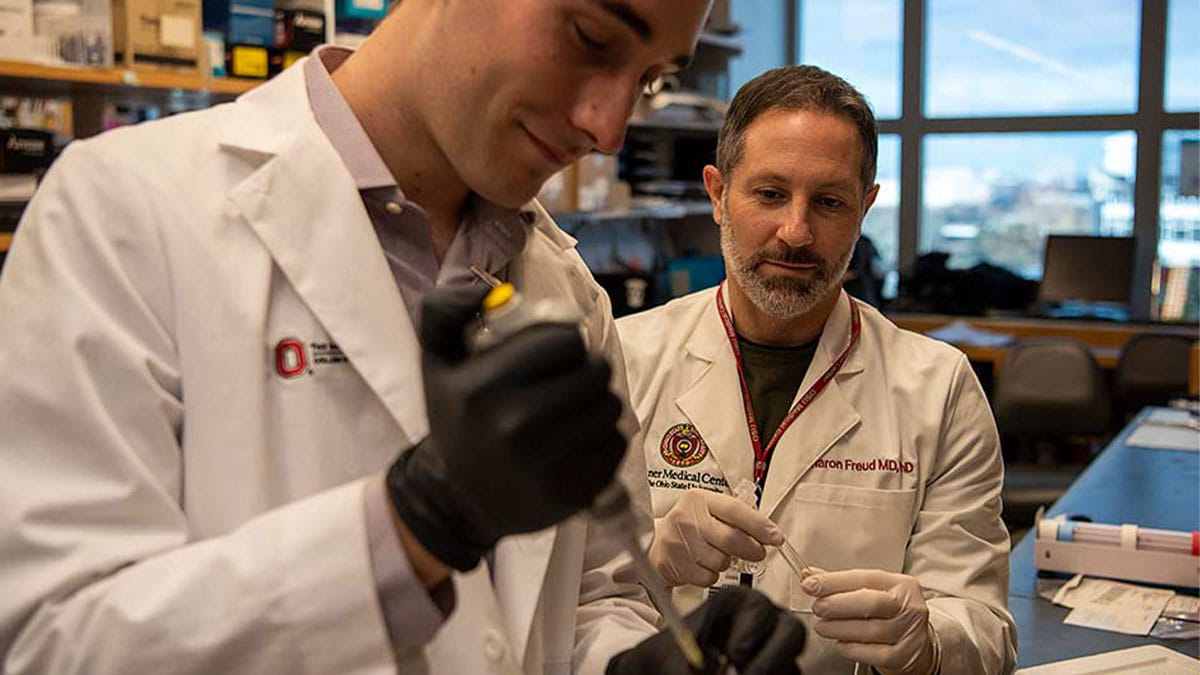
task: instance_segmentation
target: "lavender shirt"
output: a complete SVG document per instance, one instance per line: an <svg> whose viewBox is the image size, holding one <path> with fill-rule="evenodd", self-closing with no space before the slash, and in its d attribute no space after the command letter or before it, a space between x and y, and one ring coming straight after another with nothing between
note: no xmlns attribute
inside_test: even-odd
<svg viewBox="0 0 1200 675"><path fill-rule="evenodd" d="M434 286L480 283L468 269L473 264L505 279L505 268L523 249L528 231L536 216L532 212L507 210L473 195L455 236L440 266L435 255L427 212L419 205L407 200L330 75L353 52L347 49L322 45L303 64L310 105L316 119L353 177L413 323L418 324L421 296ZM449 580L428 591L415 575L395 532L383 479L381 475L368 481L364 501L370 556L379 600L392 645L400 658L428 643L454 606L454 591Z"/></svg>

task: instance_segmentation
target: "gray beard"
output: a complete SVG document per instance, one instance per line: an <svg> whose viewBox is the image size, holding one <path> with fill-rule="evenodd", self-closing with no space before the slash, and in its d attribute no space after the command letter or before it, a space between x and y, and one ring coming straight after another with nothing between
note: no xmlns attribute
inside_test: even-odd
<svg viewBox="0 0 1200 675"><path fill-rule="evenodd" d="M720 222L721 246L728 273L739 288L759 310L778 320L790 320L809 312L832 292L839 289L853 252L852 246L831 270L824 262L818 264L811 279L806 280L783 276L769 276L762 273L759 268L764 257L760 254L747 254L739 248L727 218Z"/></svg>

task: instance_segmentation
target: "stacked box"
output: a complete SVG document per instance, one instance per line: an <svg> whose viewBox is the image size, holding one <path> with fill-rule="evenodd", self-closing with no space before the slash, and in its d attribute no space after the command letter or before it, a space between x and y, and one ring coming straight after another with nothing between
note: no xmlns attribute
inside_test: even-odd
<svg viewBox="0 0 1200 675"><path fill-rule="evenodd" d="M201 36L201 0L112 0L113 43L115 61L127 67L148 70L199 73L204 62L204 46Z"/></svg>

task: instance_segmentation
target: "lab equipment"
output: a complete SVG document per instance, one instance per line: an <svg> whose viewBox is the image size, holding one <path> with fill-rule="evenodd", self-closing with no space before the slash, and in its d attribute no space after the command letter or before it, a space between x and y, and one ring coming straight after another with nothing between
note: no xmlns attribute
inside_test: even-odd
<svg viewBox="0 0 1200 675"><path fill-rule="evenodd" d="M812 572L809 565L800 556L788 541L785 538L778 548L782 557L796 575L803 579Z"/></svg>
<svg viewBox="0 0 1200 675"><path fill-rule="evenodd" d="M1035 567L1039 570L1075 573L1192 588L1200 587L1200 532L1186 532L1144 528L1131 524L1118 525L1070 521L1061 515L1054 518L1044 518L1044 508L1036 516Z"/></svg>
<svg viewBox="0 0 1200 675"><path fill-rule="evenodd" d="M694 636L673 604L667 587L653 566L638 537L640 527L626 489L618 480L614 481L593 500L590 512L593 521L607 535L620 542L631 557L636 573L660 612L669 631L691 668L699 673L704 667L704 656ZM503 282L476 266L470 266L472 273L493 288L483 302L482 325L470 341L474 349L484 349L525 327L541 323L557 323L578 324L581 317L570 308L552 301L526 303L511 283Z"/></svg>
<svg viewBox="0 0 1200 675"><path fill-rule="evenodd" d="M797 576L803 580L811 572L810 567L785 538L778 548L781 556ZM738 500L752 507L757 507L757 487L754 482L745 477L733 488L733 496ZM739 559L735 559L731 564L740 566L739 568L743 573L758 574L761 570L766 561L755 562Z"/></svg>
<svg viewBox="0 0 1200 675"><path fill-rule="evenodd" d="M733 491L734 498L753 509L757 509L757 500L758 489L754 482L743 477ZM756 575L761 573L765 565L765 561L754 562L749 560L735 558L730 562L732 566L744 574Z"/></svg>
<svg viewBox="0 0 1200 675"><path fill-rule="evenodd" d="M653 566L638 538L639 525L632 509L628 493L619 481L615 481L598 495L590 510L593 520L607 535L619 540L631 556L636 573L662 615L668 629L691 668L699 673L704 667L704 656L694 636L675 607L664 582Z"/></svg>

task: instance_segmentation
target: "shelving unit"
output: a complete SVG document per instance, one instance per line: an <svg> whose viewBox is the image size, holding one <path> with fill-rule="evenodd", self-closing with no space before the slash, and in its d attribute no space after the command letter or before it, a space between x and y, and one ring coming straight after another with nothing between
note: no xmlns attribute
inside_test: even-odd
<svg viewBox="0 0 1200 675"><path fill-rule="evenodd" d="M137 71L119 67L105 68L77 68L48 66L34 63L0 60L0 87L7 91L18 90L42 93L71 93L83 90L97 90L110 93L131 93L147 90L165 91L176 90L205 93L218 96L232 97L256 87L262 81L227 78L215 78L181 74Z"/></svg>
<svg viewBox="0 0 1200 675"><path fill-rule="evenodd" d="M103 128L103 110L105 101L165 104L171 100L189 108L202 107L230 100L258 85L263 81L207 77L196 75L134 70L121 67L101 68L58 67L26 62L0 60L0 89L4 94L40 97L70 97L73 103L74 137L82 138L98 134Z"/></svg>

